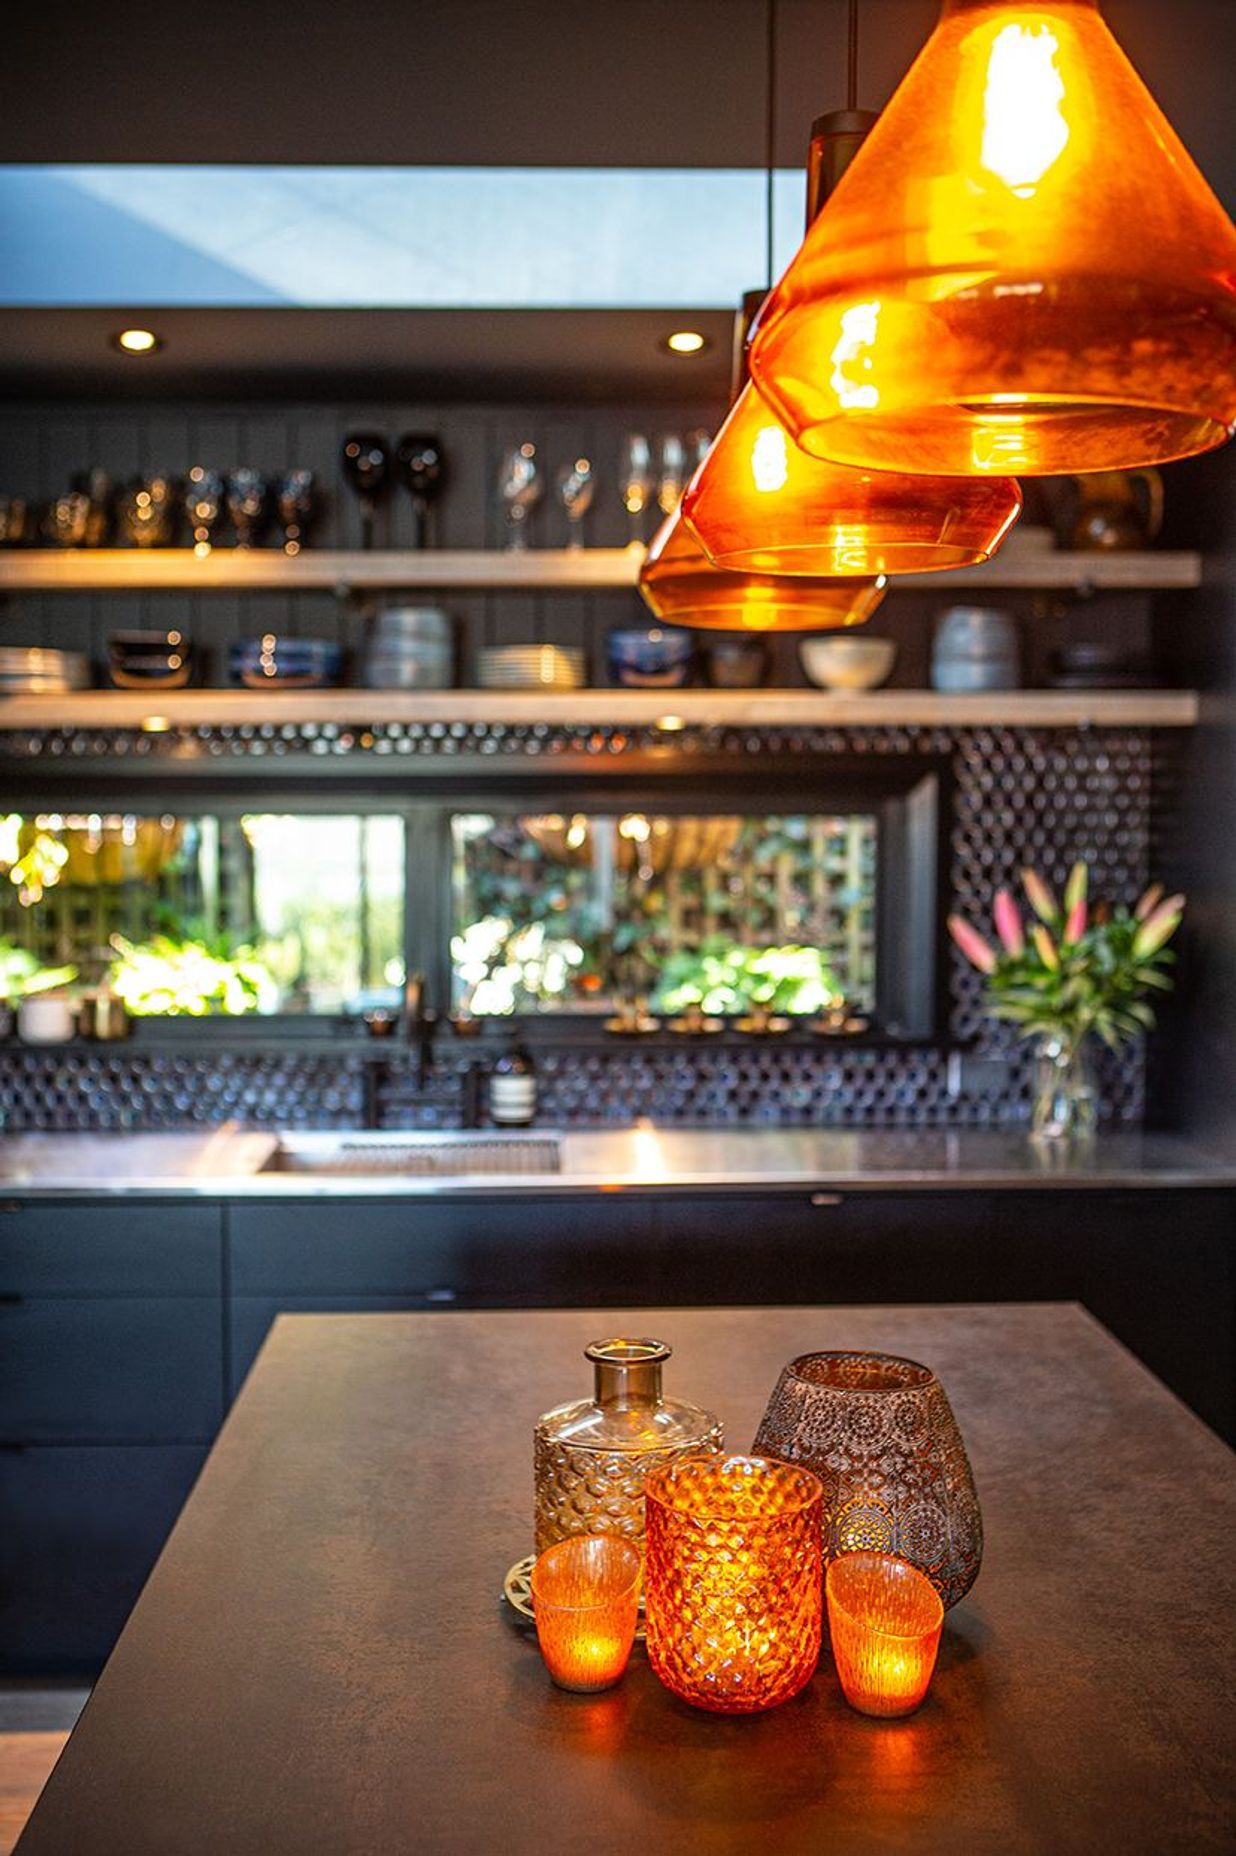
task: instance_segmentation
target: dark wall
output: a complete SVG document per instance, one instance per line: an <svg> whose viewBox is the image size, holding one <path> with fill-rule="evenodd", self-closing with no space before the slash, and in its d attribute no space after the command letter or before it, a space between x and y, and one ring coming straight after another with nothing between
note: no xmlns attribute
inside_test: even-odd
<svg viewBox="0 0 1236 1856"><path fill-rule="evenodd" d="M762 166L768 0L475 0L412 4L405 0L302 0L294 7L244 0L218 0L210 7L150 6L149 0L77 0L56 18L33 4L8 8L0 70L0 161L114 161ZM1106 0L1105 15L1212 181L1221 175L1227 156L1230 74L1236 59L1236 7L1224 0ZM798 164L812 117L844 102L846 0L777 0L779 161ZM938 17L935 0L860 0L861 102L881 107Z"/></svg>

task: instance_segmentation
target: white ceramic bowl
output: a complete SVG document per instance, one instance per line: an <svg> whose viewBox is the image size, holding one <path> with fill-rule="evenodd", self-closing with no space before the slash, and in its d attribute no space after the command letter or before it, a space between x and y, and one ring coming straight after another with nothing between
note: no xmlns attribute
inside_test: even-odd
<svg viewBox="0 0 1236 1856"><path fill-rule="evenodd" d="M803 638L799 647L801 664L808 680L818 687L836 691L862 691L872 689L883 683L891 673L898 648L893 640L881 637L840 635Z"/></svg>

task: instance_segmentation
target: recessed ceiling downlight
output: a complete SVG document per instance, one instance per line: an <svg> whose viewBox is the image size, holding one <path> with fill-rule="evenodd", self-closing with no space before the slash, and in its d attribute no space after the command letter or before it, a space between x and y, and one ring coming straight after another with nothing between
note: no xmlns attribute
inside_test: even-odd
<svg viewBox="0 0 1236 1856"><path fill-rule="evenodd" d="M163 345L160 337L152 330L141 328L126 328L117 332L112 338L115 346L123 352L131 354L148 354L156 351Z"/></svg>
<svg viewBox="0 0 1236 1856"><path fill-rule="evenodd" d="M707 337L699 331L685 329L672 332L665 339L664 345L672 354L689 355L701 353L708 345Z"/></svg>

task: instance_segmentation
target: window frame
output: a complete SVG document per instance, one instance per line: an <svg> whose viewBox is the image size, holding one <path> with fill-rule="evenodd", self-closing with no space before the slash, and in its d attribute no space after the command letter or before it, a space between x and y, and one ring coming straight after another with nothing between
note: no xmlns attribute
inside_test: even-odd
<svg viewBox="0 0 1236 1856"><path fill-rule="evenodd" d="M326 760L311 770L277 763L116 769L86 762L71 767L24 769L5 796L7 809L237 815L251 811L332 814L367 811L403 818L404 870L403 952L407 974L424 976L426 1002L444 1024L452 1004L452 813L640 811L664 814L863 812L877 820L876 1002L863 1046L941 1045L947 1042L945 903L952 773L947 755L779 754L735 764L734 756L653 752L616 764L579 756L499 764L468 755L455 762L388 763L361 771ZM365 1039L359 1014L282 1013L233 1017L145 1017L134 1019L133 1039L146 1047L336 1046ZM547 1011L518 1018L521 1035L532 1045L616 1045L597 1014ZM502 1041L514 1019L487 1018L480 1048ZM683 1047L682 1037L658 1030L638 1042ZM779 1038L821 1043L803 1024ZM752 1041L729 1027L705 1042Z"/></svg>

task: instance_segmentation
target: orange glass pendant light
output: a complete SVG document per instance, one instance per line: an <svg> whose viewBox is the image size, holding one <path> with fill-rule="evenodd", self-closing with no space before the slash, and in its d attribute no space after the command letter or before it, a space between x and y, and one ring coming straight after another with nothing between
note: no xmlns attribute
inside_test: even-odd
<svg viewBox="0 0 1236 1856"><path fill-rule="evenodd" d="M856 467L952 474L1050 474L1148 465L1203 451L1229 438L1236 415L1236 230L1089 0L944 0L940 22L762 312L750 355L753 381L805 450Z"/></svg>
<svg viewBox="0 0 1236 1856"><path fill-rule="evenodd" d="M639 576L639 590L647 605L661 622L695 628L756 632L832 630L861 624L873 613L883 597L884 580L834 578L825 580L733 572L713 565L684 522L680 505L655 534Z"/></svg>
<svg viewBox="0 0 1236 1856"><path fill-rule="evenodd" d="M867 471L810 456L793 441L773 410L747 381L682 499L685 521L714 564L731 570L814 576L927 572L973 566L991 557L1014 523L1022 506L1021 490L1013 478L950 478ZM821 118L814 124L808 167L808 223L812 222L876 117L848 109Z"/></svg>
<svg viewBox="0 0 1236 1856"><path fill-rule="evenodd" d="M685 522L715 565L733 570L807 576L916 573L975 565L991 557L1013 525L1023 502L1014 479L945 477L862 470L809 456L790 437L774 413L749 383L743 390L683 497Z"/></svg>

